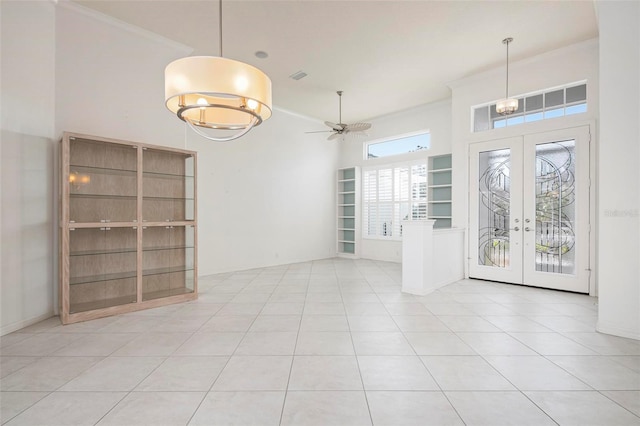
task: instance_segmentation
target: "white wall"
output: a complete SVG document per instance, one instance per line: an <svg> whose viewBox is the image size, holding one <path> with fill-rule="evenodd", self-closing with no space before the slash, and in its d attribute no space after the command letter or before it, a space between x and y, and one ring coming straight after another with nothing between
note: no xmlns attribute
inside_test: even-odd
<svg viewBox="0 0 640 426"><path fill-rule="evenodd" d="M318 259L335 256L335 192L333 185L338 145L325 142L322 138L303 133L318 127L318 122L276 109L270 119L241 139L227 143L216 143L200 138L164 107L164 68L171 61L189 54L190 49L142 30L76 7L58 7L57 33L56 123L58 132L65 130L187 149L198 151L198 215L199 275Z"/></svg>
<svg viewBox="0 0 640 426"><path fill-rule="evenodd" d="M214 143L189 133L189 148L199 151L198 166L199 275L304 261L335 256L335 190L334 186L338 146L335 142L326 142L323 137L303 133L318 127L318 122L275 109L272 117L241 139L228 143Z"/></svg>
<svg viewBox="0 0 640 426"><path fill-rule="evenodd" d="M340 152L339 167L346 167L357 166L366 167L420 159L435 155L447 154L451 153L451 104L449 100L445 100L428 104L369 120L373 124L366 138L348 139L340 143ZM429 150L398 156L373 159L365 159L363 144L367 142L419 131L429 129L431 136L431 146ZM360 257L368 259L396 262L402 262L402 242L374 239L362 238L360 250Z"/></svg>
<svg viewBox="0 0 640 426"><path fill-rule="evenodd" d="M54 310L55 260L56 244L54 218L55 205L53 188L54 164L54 112L55 44L54 7L50 2L4 2L0 3L1 25L0 41L1 47L1 140L0 153L1 181L0 190L2 207L1 211L0 302L0 334L5 334L53 315Z"/></svg>
<svg viewBox="0 0 640 426"><path fill-rule="evenodd" d="M56 133L59 138L63 131L68 131L181 148L185 145L184 129L179 120L173 118L164 105L164 69L169 62L189 54L192 49L156 35L84 8L60 2L56 8Z"/></svg>
<svg viewBox="0 0 640 426"><path fill-rule="evenodd" d="M598 182L599 186L598 231L600 251L598 256L599 302L599 315L597 329L602 332L640 339L640 173L638 166L640 161L640 2L599 1L597 5L600 36L600 81L601 93L599 169Z"/></svg>

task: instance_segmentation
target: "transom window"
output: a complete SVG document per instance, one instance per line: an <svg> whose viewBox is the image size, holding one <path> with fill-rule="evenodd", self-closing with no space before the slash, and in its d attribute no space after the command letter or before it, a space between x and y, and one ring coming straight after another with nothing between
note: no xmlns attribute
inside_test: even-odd
<svg viewBox="0 0 640 426"><path fill-rule="evenodd" d="M473 131L478 132L530 122L587 112L587 83L580 83L533 93L518 97L518 108L514 113L504 117L496 112L496 103L475 107L473 115Z"/></svg>
<svg viewBox="0 0 640 426"><path fill-rule="evenodd" d="M420 131L422 132L413 133L389 139L370 142L366 144L366 156L368 159L384 157L397 155L429 149L430 147L430 133L427 131Z"/></svg>
<svg viewBox="0 0 640 426"><path fill-rule="evenodd" d="M427 219L427 164L425 159L417 162L407 163L400 165L389 165L363 170L363 232L365 238L401 239L402 233L402 220Z"/></svg>

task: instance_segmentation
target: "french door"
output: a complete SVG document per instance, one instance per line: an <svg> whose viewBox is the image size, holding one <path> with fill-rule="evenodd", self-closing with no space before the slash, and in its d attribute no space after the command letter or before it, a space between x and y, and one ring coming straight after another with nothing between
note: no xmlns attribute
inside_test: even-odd
<svg viewBox="0 0 640 426"><path fill-rule="evenodd" d="M470 145L470 258L469 277L585 293L589 293L589 126L582 126L563 130L479 143Z"/></svg>

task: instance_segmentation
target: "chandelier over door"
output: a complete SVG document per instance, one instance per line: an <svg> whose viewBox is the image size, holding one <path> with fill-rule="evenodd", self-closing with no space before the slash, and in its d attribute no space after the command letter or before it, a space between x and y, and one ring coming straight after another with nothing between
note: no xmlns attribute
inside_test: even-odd
<svg viewBox="0 0 640 426"><path fill-rule="evenodd" d="M560 131L474 144L470 148L471 199L470 248L471 258L469 267L470 277L587 293L589 289L589 127L580 127Z"/></svg>

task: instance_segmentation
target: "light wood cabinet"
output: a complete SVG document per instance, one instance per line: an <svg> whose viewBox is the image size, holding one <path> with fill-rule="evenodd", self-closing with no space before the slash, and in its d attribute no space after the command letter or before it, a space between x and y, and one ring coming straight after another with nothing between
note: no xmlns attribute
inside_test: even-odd
<svg viewBox="0 0 640 426"><path fill-rule="evenodd" d="M196 152L64 132L61 143L60 234L60 311L62 322L65 324L195 299L197 294Z"/></svg>

